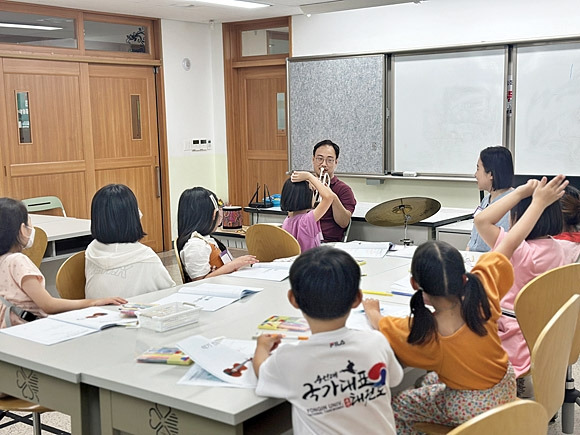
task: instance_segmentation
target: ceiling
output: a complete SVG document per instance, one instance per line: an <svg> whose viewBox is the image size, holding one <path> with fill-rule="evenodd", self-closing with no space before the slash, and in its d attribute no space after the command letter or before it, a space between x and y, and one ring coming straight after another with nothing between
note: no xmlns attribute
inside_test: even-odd
<svg viewBox="0 0 580 435"><path fill-rule="evenodd" d="M412 2L418 3L419 0L254 0L255 2L269 4L270 7L255 9L246 9L213 5L196 0L20 0L21 3L56 6L69 8L118 14L159 18L202 23L214 22L218 23L295 15L306 13L316 13L379 6L389 4Z"/></svg>

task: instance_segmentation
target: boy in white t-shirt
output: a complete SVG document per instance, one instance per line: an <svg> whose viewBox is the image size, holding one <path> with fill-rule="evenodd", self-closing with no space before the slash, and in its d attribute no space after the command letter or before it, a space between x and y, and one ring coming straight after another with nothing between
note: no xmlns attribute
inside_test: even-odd
<svg viewBox="0 0 580 435"><path fill-rule="evenodd" d="M403 377L403 371L386 339L375 331L359 331L346 328L345 324L351 309L357 307L363 298L359 288L360 278L360 267L350 255L343 251L325 245L307 251L296 259L290 270L291 290L287 293L290 303L301 310L311 328L312 336L307 340L279 346L282 335L263 335L259 337L253 361L254 369L258 379L256 395L283 398L292 403L293 429L295 434L359 433L370 434L395 434L395 425L391 404L390 388L399 384Z"/></svg>

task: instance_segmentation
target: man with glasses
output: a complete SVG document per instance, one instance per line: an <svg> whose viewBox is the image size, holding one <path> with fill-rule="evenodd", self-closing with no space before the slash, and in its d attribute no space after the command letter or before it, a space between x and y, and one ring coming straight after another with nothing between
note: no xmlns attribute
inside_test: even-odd
<svg viewBox="0 0 580 435"><path fill-rule="evenodd" d="M315 145L313 151L313 165L314 171L318 177L322 168L326 174L327 172L330 179L330 189L337 195L338 200L333 201L332 205L324 215L320 221L324 242L334 242L343 240L344 233L350 222L351 216L354 211L356 204L356 200L350 187L345 183L339 180L334 174L338 161L340 150L339 146L327 139L320 142Z"/></svg>

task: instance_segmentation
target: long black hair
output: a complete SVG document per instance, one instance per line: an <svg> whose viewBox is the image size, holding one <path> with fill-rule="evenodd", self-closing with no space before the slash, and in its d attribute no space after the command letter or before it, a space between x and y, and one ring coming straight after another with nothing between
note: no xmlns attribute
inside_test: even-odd
<svg viewBox="0 0 580 435"><path fill-rule="evenodd" d="M182 193L179 200L177 217L178 223L178 235L177 244L179 253L195 231L204 236L211 234L216 228L219 218L218 198L214 193L209 190L202 187L195 187L186 190ZM223 250L222 245L217 240L219 249Z"/></svg>
<svg viewBox="0 0 580 435"><path fill-rule="evenodd" d="M437 328L434 316L424 303L423 292L431 296L444 297L457 300L461 305L461 314L468 327L478 335L483 336L487 334L484 324L491 316L490 304L485 290L476 275L470 273L466 273L462 256L457 249L445 242L439 241L428 241L419 246L414 253L411 265L411 273L420 288L411 299L410 333L406 341L411 344L421 344L427 342L436 337ZM463 276L467 278L466 283Z"/></svg>
<svg viewBox="0 0 580 435"><path fill-rule="evenodd" d="M20 201L10 198L4 197L0 199L0 255L4 255L8 252L15 246L23 247L23 244L20 239L20 229L22 224L28 225L28 212L26 206Z"/></svg>

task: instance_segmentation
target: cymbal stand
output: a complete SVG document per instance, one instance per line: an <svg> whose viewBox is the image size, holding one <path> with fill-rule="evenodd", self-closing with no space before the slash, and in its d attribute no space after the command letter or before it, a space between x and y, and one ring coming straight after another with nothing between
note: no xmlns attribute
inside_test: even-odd
<svg viewBox="0 0 580 435"><path fill-rule="evenodd" d="M407 237L408 221L409 221L411 217L409 214L405 213L405 208L407 207L403 204L399 206L399 210L404 214L404 239L400 240L403 244L404 246L408 246L413 245L414 242Z"/></svg>

